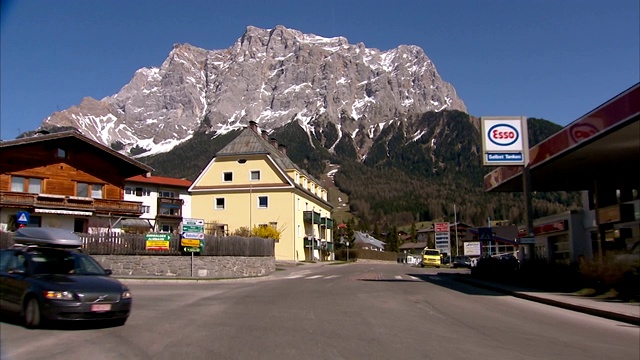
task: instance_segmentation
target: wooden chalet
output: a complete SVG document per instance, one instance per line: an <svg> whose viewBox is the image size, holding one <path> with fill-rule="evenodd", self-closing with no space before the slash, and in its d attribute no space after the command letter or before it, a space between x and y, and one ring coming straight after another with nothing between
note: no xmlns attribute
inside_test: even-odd
<svg viewBox="0 0 640 360"><path fill-rule="evenodd" d="M47 226L68 229L75 232L91 232L91 229L108 229L114 223L123 218L138 218L142 213L141 202L129 201L124 200L125 179L152 171L152 168L86 137L74 130L48 134L38 134L34 136L5 141L0 141L0 230L13 230L22 224L26 226Z"/></svg>

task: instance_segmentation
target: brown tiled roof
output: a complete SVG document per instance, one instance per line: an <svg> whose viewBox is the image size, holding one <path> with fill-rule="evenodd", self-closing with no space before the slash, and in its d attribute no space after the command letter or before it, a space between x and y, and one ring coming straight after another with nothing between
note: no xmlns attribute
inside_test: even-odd
<svg viewBox="0 0 640 360"><path fill-rule="evenodd" d="M116 151L83 135L78 130L71 130L69 131L65 131L47 134L41 134L12 140L0 141L0 148L21 146L41 142L54 142L62 140L67 141L78 141L94 147L116 158L117 160L125 162L133 166L139 170L149 172L153 170L151 167Z"/></svg>
<svg viewBox="0 0 640 360"><path fill-rule="evenodd" d="M407 242L409 243L405 243L400 246L399 247L400 250L409 249L422 249L426 247L428 243L424 242Z"/></svg>
<svg viewBox="0 0 640 360"><path fill-rule="evenodd" d="M135 182L152 184L177 187L188 188L192 185L192 181L184 179L180 179L168 177L158 176L150 176L139 175L125 179L125 180L129 182Z"/></svg>

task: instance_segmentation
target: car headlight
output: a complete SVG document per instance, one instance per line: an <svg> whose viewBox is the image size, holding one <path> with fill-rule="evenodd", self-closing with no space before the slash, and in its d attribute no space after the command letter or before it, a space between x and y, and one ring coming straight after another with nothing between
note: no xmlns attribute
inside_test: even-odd
<svg viewBox="0 0 640 360"><path fill-rule="evenodd" d="M75 298L74 294L72 292L64 291L44 291L44 296L46 299L59 300L74 300Z"/></svg>
<svg viewBox="0 0 640 360"><path fill-rule="evenodd" d="M124 290L123 292L122 290L121 297L123 299L130 299L131 297L131 292L128 290Z"/></svg>

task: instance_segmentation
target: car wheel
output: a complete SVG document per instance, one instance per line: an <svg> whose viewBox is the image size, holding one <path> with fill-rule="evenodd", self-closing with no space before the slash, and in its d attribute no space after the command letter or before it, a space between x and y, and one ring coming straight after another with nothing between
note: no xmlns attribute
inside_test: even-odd
<svg viewBox="0 0 640 360"><path fill-rule="evenodd" d="M24 323L27 328L34 329L39 327L43 324L40 305L38 301L35 297L32 297L27 300L24 311Z"/></svg>

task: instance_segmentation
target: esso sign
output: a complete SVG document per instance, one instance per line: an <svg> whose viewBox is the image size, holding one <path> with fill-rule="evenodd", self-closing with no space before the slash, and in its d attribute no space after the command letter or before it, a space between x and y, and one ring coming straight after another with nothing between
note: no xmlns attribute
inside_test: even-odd
<svg viewBox="0 0 640 360"><path fill-rule="evenodd" d="M496 145L501 146L509 146L515 143L519 138L519 133L517 129L511 125L507 124L497 124L489 128L487 135L489 140Z"/></svg>

